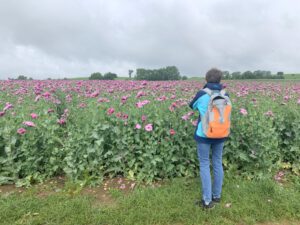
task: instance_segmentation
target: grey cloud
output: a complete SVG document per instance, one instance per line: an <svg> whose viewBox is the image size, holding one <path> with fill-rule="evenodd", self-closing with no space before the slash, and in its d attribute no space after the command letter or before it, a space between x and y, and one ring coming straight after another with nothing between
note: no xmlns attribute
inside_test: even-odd
<svg viewBox="0 0 300 225"><path fill-rule="evenodd" d="M259 0L248 1L230 0L204 0L200 1L194 0L183 1L179 0L140 0L136 1L124 0L113 0L109 1L99 0L26 0L22 1L14 0L7 1L1 0L0 15L0 79L21 74L31 75L36 78L89 75L91 72L98 71L102 72L113 71L123 75L127 75L127 71L138 67L155 68L170 65L176 65L184 75L200 75L213 66L232 71L239 70L246 70L267 69L275 72L281 70L288 72L295 72L300 71L300 54L298 54L300 33L300 2L292 0L283 1Z"/></svg>

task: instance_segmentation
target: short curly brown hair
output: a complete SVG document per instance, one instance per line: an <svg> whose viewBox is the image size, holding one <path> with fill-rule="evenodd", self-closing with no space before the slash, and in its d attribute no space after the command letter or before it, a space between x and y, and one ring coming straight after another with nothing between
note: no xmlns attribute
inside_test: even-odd
<svg viewBox="0 0 300 225"><path fill-rule="evenodd" d="M222 79L223 73L222 71L216 68L214 68L210 69L208 72L207 70L206 77L206 81L209 83L220 83L221 79Z"/></svg>

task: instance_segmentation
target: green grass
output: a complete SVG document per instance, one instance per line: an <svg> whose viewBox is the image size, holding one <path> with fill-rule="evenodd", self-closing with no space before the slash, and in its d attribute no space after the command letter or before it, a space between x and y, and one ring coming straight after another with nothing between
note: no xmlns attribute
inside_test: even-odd
<svg viewBox="0 0 300 225"><path fill-rule="evenodd" d="M205 81L205 77L188 77L188 80L197 81Z"/></svg>
<svg viewBox="0 0 300 225"><path fill-rule="evenodd" d="M171 182L158 188L139 188L128 195L121 194L117 191L114 191L113 196L116 200L117 204L110 206L101 203L95 204L94 198L81 195L76 195L71 197L63 193L51 195L43 198L37 197L34 191L28 191L20 196L16 194L0 197L0 224L15 225L13 224L36 225L40 224L55 225L79 225L87 224L91 225L102 224L122 224L127 225L139 224L143 225L152 224L244 224L254 224L266 222L284 221L284 224L299 224L300 218L300 190L299 186L293 185L289 187L282 187L272 181L251 181L233 180L225 179L222 201L215 209L209 211L205 211L194 205L194 200L200 198L200 184L198 179L176 179ZM225 207L225 203L232 203L230 208Z"/></svg>
<svg viewBox="0 0 300 225"><path fill-rule="evenodd" d="M89 80L89 77L76 77L74 78L67 78L70 80ZM115 80L127 80L128 79L129 81L129 77L119 77Z"/></svg>
<svg viewBox="0 0 300 225"><path fill-rule="evenodd" d="M89 80L89 77L76 77L74 78L67 78L70 80Z"/></svg>
<svg viewBox="0 0 300 225"><path fill-rule="evenodd" d="M278 79L242 79L236 81L261 81L259 80L264 81L277 81L294 80L300 80L300 74L284 74L284 78L286 79L280 80L282 79L276 80ZM206 79L203 77L189 77L188 80L197 81L203 81ZM225 79L224 81L226 81Z"/></svg>
<svg viewBox="0 0 300 225"><path fill-rule="evenodd" d="M284 75L285 79L294 80L300 80L300 74L286 74Z"/></svg>

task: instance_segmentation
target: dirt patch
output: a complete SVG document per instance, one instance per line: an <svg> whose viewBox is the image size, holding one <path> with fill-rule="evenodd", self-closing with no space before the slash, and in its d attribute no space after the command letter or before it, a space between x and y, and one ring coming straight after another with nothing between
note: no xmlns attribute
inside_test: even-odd
<svg viewBox="0 0 300 225"><path fill-rule="evenodd" d="M134 181L121 177L112 178L108 178L104 179L101 185L94 187L80 187L80 185L73 184L67 183L66 178L61 176L59 176L48 180L40 184L35 184L28 188L19 188L12 185L4 185L0 186L0 195L21 194L29 194L34 195L38 197L44 198L49 196L53 194L63 193L71 196L82 195L86 195L90 196L95 199L95 205L114 205L119 197L130 194L133 191L138 187L149 187L156 188L162 186L164 182L157 182L147 185L143 183L138 183Z"/></svg>
<svg viewBox="0 0 300 225"><path fill-rule="evenodd" d="M104 204L114 205L119 197L125 196L131 193L138 187L144 187L149 186L154 188L155 187L160 187L162 184L162 182L158 182L148 185L134 181L121 177L119 177L115 178L108 178L104 180L102 184L96 187L86 187L81 190L81 194L86 194L95 198L95 205Z"/></svg>
<svg viewBox="0 0 300 225"><path fill-rule="evenodd" d="M0 185L0 195L8 195L18 193L22 193L27 189L23 188L16 188L15 185Z"/></svg>

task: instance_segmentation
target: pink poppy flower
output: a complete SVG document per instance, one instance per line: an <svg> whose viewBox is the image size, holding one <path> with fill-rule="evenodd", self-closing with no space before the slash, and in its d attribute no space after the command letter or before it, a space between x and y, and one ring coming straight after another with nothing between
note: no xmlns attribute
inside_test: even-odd
<svg viewBox="0 0 300 225"><path fill-rule="evenodd" d="M136 107L140 108L144 107L143 106L142 102L138 102L137 104L136 102Z"/></svg>
<svg viewBox="0 0 300 225"><path fill-rule="evenodd" d="M153 130L152 124L148 124L145 126L145 130L149 132Z"/></svg>
<svg viewBox="0 0 300 225"><path fill-rule="evenodd" d="M110 100L106 98L100 98L96 101L99 103L104 102L110 102Z"/></svg>
<svg viewBox="0 0 300 225"><path fill-rule="evenodd" d="M264 114L265 115L271 117L275 116L274 115L272 111L269 111Z"/></svg>
<svg viewBox="0 0 300 225"><path fill-rule="evenodd" d="M297 102L297 104L300 104L300 97Z"/></svg>
<svg viewBox="0 0 300 225"><path fill-rule="evenodd" d="M38 95L36 96L34 101L36 102L39 101L40 97L41 99L41 95Z"/></svg>
<svg viewBox="0 0 300 225"><path fill-rule="evenodd" d="M26 133L26 129L22 128L19 128L17 131L18 134L22 135Z"/></svg>
<svg viewBox="0 0 300 225"><path fill-rule="evenodd" d="M115 117L121 118L122 117L122 113L120 112L119 112L115 114L117 116Z"/></svg>
<svg viewBox="0 0 300 225"><path fill-rule="evenodd" d="M136 105L138 108L141 108L145 105L150 103L150 101L149 100L145 100L143 101L137 102Z"/></svg>
<svg viewBox="0 0 300 225"><path fill-rule="evenodd" d="M167 100L167 97L165 96L161 96L163 97L159 97L155 100L159 101L163 101Z"/></svg>
<svg viewBox="0 0 300 225"><path fill-rule="evenodd" d="M121 100L122 104L125 104L129 96L122 96Z"/></svg>
<svg viewBox="0 0 300 225"><path fill-rule="evenodd" d="M22 123L25 125L31 127L35 127L36 125L31 121L26 121Z"/></svg>
<svg viewBox="0 0 300 225"><path fill-rule="evenodd" d="M284 100L287 101L292 97L287 95L285 97L284 95Z"/></svg>
<svg viewBox="0 0 300 225"><path fill-rule="evenodd" d="M57 122L58 123L61 125L66 124L66 122L64 118L60 118Z"/></svg>
<svg viewBox="0 0 300 225"><path fill-rule="evenodd" d="M52 95L48 92L46 92L42 94L43 97L48 98Z"/></svg>
<svg viewBox="0 0 300 225"><path fill-rule="evenodd" d="M186 114L189 116L194 115L194 113L195 112L191 111Z"/></svg>
<svg viewBox="0 0 300 225"><path fill-rule="evenodd" d="M128 97L129 96L122 96L121 100L124 101L126 101Z"/></svg>
<svg viewBox="0 0 300 225"><path fill-rule="evenodd" d="M147 116L146 115L142 115L141 119L142 121L143 122L147 120Z"/></svg>
<svg viewBox="0 0 300 225"><path fill-rule="evenodd" d="M176 133L174 129L170 129L169 133L170 131L170 135L175 135Z"/></svg>
<svg viewBox="0 0 300 225"><path fill-rule="evenodd" d="M90 97L94 98L99 96L100 92L98 91L93 92L91 95L90 93Z"/></svg>
<svg viewBox="0 0 300 225"><path fill-rule="evenodd" d="M51 113L55 111L52 109L48 109L48 111L46 112Z"/></svg>
<svg viewBox="0 0 300 225"><path fill-rule="evenodd" d="M107 111L108 116L109 115L111 115L115 112L114 108L109 108Z"/></svg>
<svg viewBox="0 0 300 225"><path fill-rule="evenodd" d="M198 122L197 120L195 120L191 121L191 122L193 126L197 126Z"/></svg>
<svg viewBox="0 0 300 225"><path fill-rule="evenodd" d="M185 115L181 117L182 119L186 121L187 119L188 121L189 117L188 115Z"/></svg>
<svg viewBox="0 0 300 225"><path fill-rule="evenodd" d="M8 110L9 109L13 108L13 105L11 103L7 102L3 110L4 111Z"/></svg>
<svg viewBox="0 0 300 225"><path fill-rule="evenodd" d="M70 94L66 96L66 100L67 102L71 102L72 100L72 94L71 96Z"/></svg>
<svg viewBox="0 0 300 225"><path fill-rule="evenodd" d="M169 110L172 112L174 112L174 107L170 106L169 106Z"/></svg>
<svg viewBox="0 0 300 225"><path fill-rule="evenodd" d="M141 129L141 125L140 124L136 124L135 127L137 129Z"/></svg>
<svg viewBox="0 0 300 225"><path fill-rule="evenodd" d="M32 113L30 114L32 119L37 119L38 117L38 115L34 113Z"/></svg>
<svg viewBox="0 0 300 225"><path fill-rule="evenodd" d="M139 91L137 94L136 98L139 98L143 96L146 96L146 93L142 91Z"/></svg>
<svg viewBox="0 0 300 225"><path fill-rule="evenodd" d="M244 116L248 114L247 110L243 108L241 108L240 111L241 114L244 115Z"/></svg>
<svg viewBox="0 0 300 225"><path fill-rule="evenodd" d="M77 106L80 108L85 108L87 106L86 103L81 103Z"/></svg>

